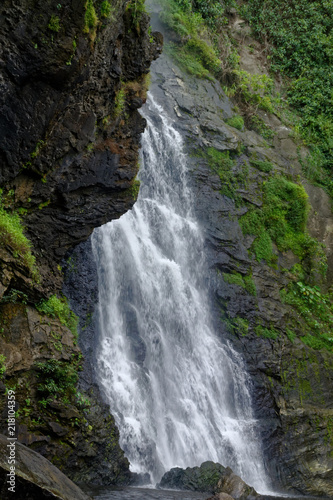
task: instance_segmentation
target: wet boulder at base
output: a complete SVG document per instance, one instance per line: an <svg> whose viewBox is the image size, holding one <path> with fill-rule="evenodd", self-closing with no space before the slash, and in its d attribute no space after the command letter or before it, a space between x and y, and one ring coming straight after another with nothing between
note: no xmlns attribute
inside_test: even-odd
<svg viewBox="0 0 333 500"><path fill-rule="evenodd" d="M218 493L224 493L236 500L249 500L260 497L254 489L254 488L248 485L228 467L225 467L218 463L207 461L196 467L183 469L176 467L165 473L157 487L160 488L198 491L217 494Z"/></svg>
<svg viewBox="0 0 333 500"><path fill-rule="evenodd" d="M91 500L91 497L88 496L55 466L41 455L23 445L17 441L9 441L6 436L0 434L0 494L1 498L10 498L6 495L12 494L16 500L42 500L52 498L58 498L64 500ZM8 462L9 451L8 444L15 443L13 447L15 455L15 478L12 483L8 483L9 479L10 465ZM8 492L9 486L15 489Z"/></svg>

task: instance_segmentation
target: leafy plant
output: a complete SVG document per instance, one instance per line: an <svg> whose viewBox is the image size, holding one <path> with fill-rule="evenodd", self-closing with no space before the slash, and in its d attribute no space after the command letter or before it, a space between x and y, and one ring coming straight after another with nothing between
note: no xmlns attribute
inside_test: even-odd
<svg viewBox="0 0 333 500"><path fill-rule="evenodd" d="M5 363L6 361L6 357L2 354L0 354L0 379L3 378L6 371L6 367Z"/></svg>
<svg viewBox="0 0 333 500"><path fill-rule="evenodd" d="M22 261L22 264L26 266L29 270L31 275L35 281L38 281L38 272L35 265L35 258L31 252L31 243L23 233L23 227L18 214L14 212L8 212L3 205L2 192L0 189L0 242L11 251L14 257Z"/></svg>
<svg viewBox="0 0 333 500"><path fill-rule="evenodd" d="M226 119L227 124L239 130L243 130L244 126L244 119L239 115L235 115L227 120Z"/></svg>
<svg viewBox="0 0 333 500"><path fill-rule="evenodd" d="M59 32L60 28L60 20L58 16L54 15L52 15L48 24L48 28L52 31L57 32Z"/></svg>
<svg viewBox="0 0 333 500"><path fill-rule="evenodd" d="M37 363L35 367L37 371L37 375L40 382L36 388L47 397L53 398L57 396L61 396L73 394L76 392L76 386L78 379L78 374L73 365L69 363L59 361L54 359L47 360L49 361ZM44 399L44 408L47 403L47 399ZM42 404L42 400L38 403Z"/></svg>
<svg viewBox="0 0 333 500"><path fill-rule="evenodd" d="M36 304L36 309L40 312L52 317L57 317L63 325L67 326L71 331L75 339L77 339L78 333L77 335L78 318L71 310L68 303L66 298L59 299L56 295L53 295L47 300L42 301L38 304Z"/></svg>
<svg viewBox="0 0 333 500"><path fill-rule="evenodd" d="M273 165L271 162L267 161L253 160L251 158L250 163L251 165L261 171L268 173L273 169Z"/></svg>

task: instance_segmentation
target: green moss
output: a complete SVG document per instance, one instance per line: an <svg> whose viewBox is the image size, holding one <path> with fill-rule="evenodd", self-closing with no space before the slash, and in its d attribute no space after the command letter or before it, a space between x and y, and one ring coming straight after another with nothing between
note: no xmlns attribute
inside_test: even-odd
<svg viewBox="0 0 333 500"><path fill-rule="evenodd" d="M271 329L266 328L261 326L262 325L259 325L254 328L256 335L269 339L271 339L275 340L279 337L280 333L276 330L271 328Z"/></svg>
<svg viewBox="0 0 333 500"><path fill-rule="evenodd" d="M6 367L5 363L6 361L6 357L2 354L0 354L0 381L3 378L6 371Z"/></svg>
<svg viewBox="0 0 333 500"><path fill-rule="evenodd" d="M313 349L317 350L322 349L333 351L333 303L331 294L323 294L317 286L312 287L300 281L290 283L288 287L280 292L282 302L291 305L297 312L299 316L303 321L301 326L303 335L300 338L304 343Z"/></svg>
<svg viewBox="0 0 333 500"><path fill-rule="evenodd" d="M71 310L68 303L66 298L59 299L56 295L52 295L48 300L43 301L36 305L36 309L40 312L52 317L57 317L61 323L70 329L73 335L76 340L78 336L77 330L78 322L78 318Z"/></svg>
<svg viewBox="0 0 333 500"><path fill-rule="evenodd" d="M28 239L23 233L23 227L19 215L14 212L10 212L4 207L2 197L2 192L0 189L0 241L2 245L8 248L16 259L29 269L30 274L35 281L38 281L39 275L35 263L35 258L31 252L32 245Z"/></svg>
<svg viewBox="0 0 333 500"><path fill-rule="evenodd" d="M96 31L98 24L98 17L95 9L93 0L87 0L85 6L85 16L84 21L85 19L84 33L89 34L90 38L92 42L95 40L96 35Z"/></svg>
<svg viewBox="0 0 333 500"><path fill-rule="evenodd" d="M136 179L135 179L132 184L131 188L131 193L134 199L136 200L138 197L139 192L140 188L140 181Z"/></svg>
<svg viewBox="0 0 333 500"><path fill-rule="evenodd" d="M59 32L60 28L60 20L58 16L54 15L52 15L49 22L48 27L51 31L58 32Z"/></svg>
<svg viewBox="0 0 333 500"><path fill-rule="evenodd" d="M243 288L244 289L246 289L249 294L255 296L256 294L256 287L254 282L252 278L252 276L248 275L243 277L240 273L234 272L232 273L223 273L223 277L224 281L230 284L239 286Z"/></svg>
<svg viewBox="0 0 333 500"><path fill-rule="evenodd" d="M122 88L116 92L114 104L114 108L113 115L114 119L118 118L123 112L124 110L126 99L126 93L124 88Z"/></svg>
<svg viewBox="0 0 333 500"><path fill-rule="evenodd" d="M239 130L243 130L244 126L244 119L239 115L234 115L234 116L226 120L226 123L231 126Z"/></svg>
<svg viewBox="0 0 333 500"><path fill-rule="evenodd" d="M254 160L250 160L250 162L251 166L252 166L263 172L268 173L273 169L273 165L271 162L267 161Z"/></svg>
<svg viewBox="0 0 333 500"><path fill-rule="evenodd" d="M319 260L323 275L326 271L324 254L318 242L306 233L306 225L309 209L308 198L303 186L294 183L279 175L271 178L263 184L263 204L261 209L251 209L239 220L244 234L250 234L258 236L251 247L258 261L264 260L272 264L274 260L272 242L274 242L280 251L284 252L290 249L310 268L318 268ZM323 255L318 259L319 254Z"/></svg>
<svg viewBox="0 0 333 500"><path fill-rule="evenodd" d="M112 13L113 9L109 1L108 0L104 0L101 5L100 10L102 19L103 18L110 18Z"/></svg>

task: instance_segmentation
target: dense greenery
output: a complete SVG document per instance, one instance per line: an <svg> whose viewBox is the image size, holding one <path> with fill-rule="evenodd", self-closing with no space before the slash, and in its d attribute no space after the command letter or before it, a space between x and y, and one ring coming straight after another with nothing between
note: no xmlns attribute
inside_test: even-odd
<svg viewBox="0 0 333 500"><path fill-rule="evenodd" d="M248 0L243 6L243 13L250 23L256 35L264 42L270 41L269 50L272 62L271 69L275 71L281 71L291 78L288 88L288 102L297 109L301 117L301 121L298 131L307 144L311 146L313 156L310 160L310 165L304 164L305 168L313 180L323 184L333 193L333 184L330 177L323 175L319 167L324 167L331 175L333 167L333 108L332 104L333 82L333 31L333 3L328 0L319 0L315 1L301 0Z"/></svg>
<svg viewBox="0 0 333 500"><path fill-rule="evenodd" d="M36 305L38 311L52 317L55 317L59 319L61 323L69 328L73 334L75 339L77 338L77 334L78 318L71 310L68 303L66 298L60 299L55 295L53 295L47 300L45 300Z"/></svg>
<svg viewBox="0 0 333 500"><path fill-rule="evenodd" d="M301 329L303 333L301 340L314 349L320 349L324 348L333 351L333 309L332 294L323 294L317 286L309 286L299 281L290 283L287 289L281 291L281 297L282 301L294 307L298 312L303 321L298 325Z"/></svg>
<svg viewBox="0 0 333 500"><path fill-rule="evenodd" d="M31 252L31 244L23 232L23 227L19 215L11 209L12 205L10 191L5 197L2 192L4 191L0 190L0 240L1 244L9 249L15 258L22 262L22 264L28 268L33 279L37 281L38 279L38 273L35 264L35 258Z"/></svg>
<svg viewBox="0 0 333 500"><path fill-rule="evenodd" d="M233 284L239 286L244 289L251 295L255 296L256 294L256 287L251 275L242 276L240 273L234 272L232 273L223 273L223 277L226 282L230 284Z"/></svg>
<svg viewBox="0 0 333 500"><path fill-rule="evenodd" d="M271 177L268 181L263 184L263 204L261 208L252 208L239 220L244 234L251 234L257 236L252 246L252 250L258 261L265 260L272 265L277 258L273 251L273 241L281 252L291 249L308 268L308 272L320 272L325 276L326 268L326 260L322 249L319 243L308 235L306 231L306 226L308 211L307 195L303 187L290 181L280 175Z"/></svg>
<svg viewBox="0 0 333 500"><path fill-rule="evenodd" d="M36 368L39 381L37 388L42 394L44 396L50 399L58 397L69 396L75 393L78 379L77 368L73 364L60 361L53 359L51 359L45 362L37 363Z"/></svg>

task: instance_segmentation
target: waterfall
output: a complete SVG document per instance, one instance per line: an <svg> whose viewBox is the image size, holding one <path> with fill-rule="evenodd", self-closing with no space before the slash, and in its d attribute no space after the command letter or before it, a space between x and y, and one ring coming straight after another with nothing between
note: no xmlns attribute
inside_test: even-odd
<svg viewBox="0 0 333 500"><path fill-rule="evenodd" d="M100 338L96 363L99 382L120 430L121 445L130 461L132 470L138 472L149 471L156 481L164 472L174 466L185 467L199 465L204 461L211 460L229 466L245 480L260 491L266 491L264 467L256 429L257 424L252 413L247 374L241 356L227 343L223 343L216 335L212 327L207 291L204 283L205 263L203 236L194 214L193 206L195 201L188 183L187 163L183 148L181 135L176 131L171 120L150 95L143 113L148 123L142 139L141 167L139 174L141 185L138 199L132 210L116 221L111 222L94 231L92 242L99 275L99 296L98 315Z"/></svg>

